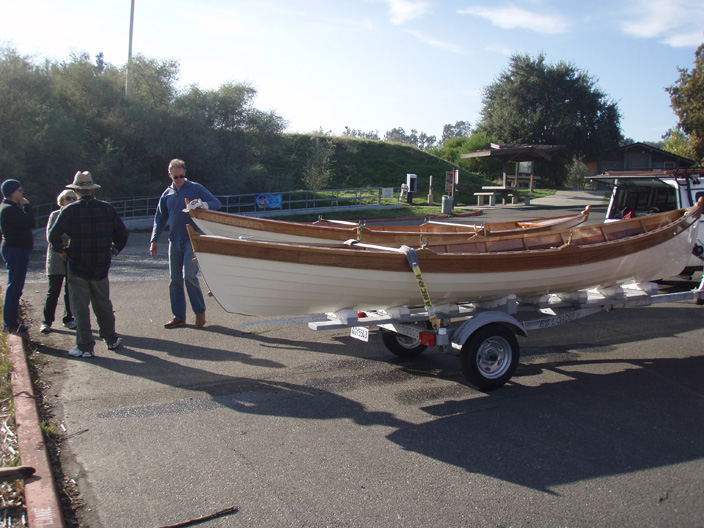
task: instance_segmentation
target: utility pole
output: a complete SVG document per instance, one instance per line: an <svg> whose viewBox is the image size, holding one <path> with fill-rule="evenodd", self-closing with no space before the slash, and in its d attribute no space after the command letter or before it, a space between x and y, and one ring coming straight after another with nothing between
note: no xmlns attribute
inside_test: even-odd
<svg viewBox="0 0 704 528"><path fill-rule="evenodd" d="M132 60L132 48L133 30L134 14L134 10L135 0L131 0L131 11L130 18L129 37L128 58L126 70L125 92L125 96L128 97L129 93L129 73Z"/></svg>

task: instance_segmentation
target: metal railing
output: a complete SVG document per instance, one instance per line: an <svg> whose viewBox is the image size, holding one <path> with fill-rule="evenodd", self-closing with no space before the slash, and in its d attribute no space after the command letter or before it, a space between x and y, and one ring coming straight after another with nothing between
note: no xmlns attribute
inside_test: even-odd
<svg viewBox="0 0 704 528"><path fill-rule="evenodd" d="M381 187L332 189L304 191L288 191L268 194L281 195L281 204L280 211L302 212L301 210L325 207L338 207L368 205L381 205L382 191ZM256 198L260 193L218 196L223 204L222 212L242 214L260 212L264 209L257 207Z"/></svg>
<svg viewBox="0 0 704 528"><path fill-rule="evenodd" d="M314 209L326 207L334 208L367 205L381 205L383 192L381 187L368 187L362 188L287 191L272 193L257 193L226 195L216 195L223 205L221 211L238 214L262 214L270 210L258 208L256 198L262 194L277 195L281 196L281 207L274 210L280 213L285 211L293 213L304 212L308 209ZM121 197L108 200L123 220L150 217L156 213L159 197L143 197ZM56 204L41 204L35 207L36 221L37 228L44 228L52 211L58 208Z"/></svg>

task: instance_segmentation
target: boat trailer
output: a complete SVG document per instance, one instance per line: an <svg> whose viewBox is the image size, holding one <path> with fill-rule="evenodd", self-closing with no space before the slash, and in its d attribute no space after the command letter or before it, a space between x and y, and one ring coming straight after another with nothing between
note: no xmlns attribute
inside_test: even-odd
<svg viewBox="0 0 704 528"><path fill-rule="evenodd" d="M488 302L417 307L400 307L388 310L357 311L345 310L327 314L327 320L307 323L314 331L350 328L350 336L368 342L370 327L379 327L384 345L395 355L404 358L416 357L428 347L436 346L444 352L459 356L461 369L468 381L479 390L496 389L509 381L518 366L520 350L516 335L528 337L528 332L552 327L575 321L596 313L627 307L640 307L669 302L695 300L698 305L704 304L704 277L698 287L689 291L659 294L657 283L630 283L606 289L595 288L560 294L550 294L532 298L520 298L514 295Z"/></svg>

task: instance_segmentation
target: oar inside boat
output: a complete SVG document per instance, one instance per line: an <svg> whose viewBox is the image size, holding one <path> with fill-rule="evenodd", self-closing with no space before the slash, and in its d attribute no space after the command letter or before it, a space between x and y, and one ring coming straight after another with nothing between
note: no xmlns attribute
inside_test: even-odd
<svg viewBox="0 0 704 528"><path fill-rule="evenodd" d="M351 226L357 226L361 223L343 220L325 219L321 216L320 215L318 219L315 223L324 223L337 224Z"/></svg>

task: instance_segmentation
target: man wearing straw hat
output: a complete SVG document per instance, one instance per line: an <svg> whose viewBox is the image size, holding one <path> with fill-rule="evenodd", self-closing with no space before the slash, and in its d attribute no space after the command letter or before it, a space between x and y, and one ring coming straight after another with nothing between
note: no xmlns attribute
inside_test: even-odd
<svg viewBox="0 0 704 528"><path fill-rule="evenodd" d="M62 210L49 234L50 245L68 262L67 273L70 304L76 321L76 347L68 351L73 357L93 358L95 341L91 330L90 311L91 305L98 323L100 336L111 350L118 348L122 342L115 332L115 318L110 298L108 274L112 258L124 248L128 239L128 231L114 208L107 202L95 199L92 193L101 186L94 183L90 172L80 171L75 174L73 183L65 187L74 190L79 199ZM69 244L65 248L62 237L65 232L69 238Z"/></svg>

